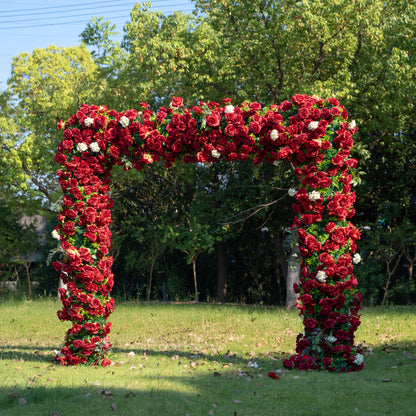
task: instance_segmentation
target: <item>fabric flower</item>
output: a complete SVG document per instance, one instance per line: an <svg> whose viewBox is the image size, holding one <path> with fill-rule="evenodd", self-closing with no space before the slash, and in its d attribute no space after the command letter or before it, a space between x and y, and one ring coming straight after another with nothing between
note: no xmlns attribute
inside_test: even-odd
<svg viewBox="0 0 416 416"><path fill-rule="evenodd" d="M325 271L320 270L319 272L318 270L316 277L319 282L323 283L325 282L327 278L327 273L326 275Z"/></svg>
<svg viewBox="0 0 416 416"><path fill-rule="evenodd" d="M273 129L270 134L270 138L274 141L278 138L278 131L275 129Z"/></svg>
<svg viewBox="0 0 416 416"><path fill-rule="evenodd" d="M57 240L60 240L60 236L58 232L56 231L58 230L53 230L52 233L51 232L53 238Z"/></svg>
<svg viewBox="0 0 416 416"><path fill-rule="evenodd" d="M170 104L170 108L179 108L183 106L183 99L180 97L173 97L171 102Z"/></svg>
<svg viewBox="0 0 416 416"><path fill-rule="evenodd" d="M331 336L327 336L326 338L327 342L332 344L336 342L337 340L337 338L333 336L329 335Z"/></svg>
<svg viewBox="0 0 416 416"><path fill-rule="evenodd" d="M353 263L356 264L360 263L361 262L361 258L360 254L356 253L355 253L353 257Z"/></svg>
<svg viewBox="0 0 416 416"><path fill-rule="evenodd" d="M213 157L218 159L221 155L221 153L216 149L214 149L214 151L213 149L211 153L212 157Z"/></svg>
<svg viewBox="0 0 416 416"><path fill-rule="evenodd" d="M318 128L319 124L319 122L317 121L313 121L308 124L308 129L312 131L313 131Z"/></svg>
<svg viewBox="0 0 416 416"><path fill-rule="evenodd" d="M294 197L296 195L297 191L295 188L290 188L288 191L289 196Z"/></svg>
<svg viewBox="0 0 416 416"><path fill-rule="evenodd" d="M280 378L279 377L276 373L277 372L270 371L267 375L269 378L276 379L276 380Z"/></svg>
<svg viewBox="0 0 416 416"><path fill-rule="evenodd" d="M94 119L90 117L87 117L84 121L85 126L87 127L91 127L93 125Z"/></svg>
<svg viewBox="0 0 416 416"><path fill-rule="evenodd" d="M348 130L352 130L356 127L356 123L355 120L353 120L349 123L348 124Z"/></svg>
<svg viewBox="0 0 416 416"><path fill-rule="evenodd" d="M232 105L227 105L225 108L224 112L227 114L235 112L234 111L234 106Z"/></svg>
<svg viewBox="0 0 416 416"><path fill-rule="evenodd" d="M364 358L362 354L357 353L354 360L354 364L359 365L360 365L364 362Z"/></svg>
<svg viewBox="0 0 416 416"><path fill-rule="evenodd" d="M130 121L128 117L124 116L123 115L120 119L120 125L121 123L122 127L127 128L129 125Z"/></svg>
<svg viewBox="0 0 416 416"><path fill-rule="evenodd" d="M92 142L90 145L90 149L95 153L101 152L99 151L101 150L97 142Z"/></svg>
<svg viewBox="0 0 416 416"><path fill-rule="evenodd" d="M321 195L319 191L313 191L308 193L308 199L313 202L314 202L320 199L321 197Z"/></svg>
<svg viewBox="0 0 416 416"><path fill-rule="evenodd" d="M77 150L82 153L83 152L87 150L88 148L88 147L85 143L81 142L77 144Z"/></svg>

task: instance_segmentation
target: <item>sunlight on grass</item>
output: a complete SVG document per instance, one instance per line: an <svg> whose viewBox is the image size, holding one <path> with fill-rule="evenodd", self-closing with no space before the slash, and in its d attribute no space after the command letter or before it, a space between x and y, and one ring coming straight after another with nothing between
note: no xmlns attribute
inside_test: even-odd
<svg viewBox="0 0 416 416"><path fill-rule="evenodd" d="M387 414L414 415L413 403L416 398L416 315L414 307L368 308L363 311L362 324L357 333L357 342L363 343L366 362L363 372L347 374L288 371L282 369L281 357L294 352L296 334L303 328L297 312L279 308L229 305L121 303L112 316L113 327L111 338L114 346L111 357L115 364L105 368L83 367L61 367L53 364L54 350L60 349L68 324L60 323L55 315L60 303L50 299L31 301L5 301L0 304L1 329L0 334L0 415L73 415L77 414L90 415L167 415L171 416L228 415L268 416L281 415L383 415ZM267 377L268 371L277 371L280 378L276 380Z"/></svg>

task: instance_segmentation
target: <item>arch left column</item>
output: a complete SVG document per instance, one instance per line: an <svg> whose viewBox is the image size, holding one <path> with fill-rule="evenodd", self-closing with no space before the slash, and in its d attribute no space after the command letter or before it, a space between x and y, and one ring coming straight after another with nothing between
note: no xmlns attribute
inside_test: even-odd
<svg viewBox="0 0 416 416"><path fill-rule="evenodd" d="M55 359L64 365L90 364L106 366L112 363L105 355L111 345L108 336L112 324L106 320L114 309L114 300L110 295L113 285L113 276L111 272L112 258L109 254L111 243L111 233L109 227L113 202L108 194L109 189L111 169L117 156L109 145L117 127L117 121L110 119L112 114L104 107L84 106L63 125L59 125L63 130L64 139L59 146L55 159L62 167L57 173L63 193L61 210L58 216L58 224L53 233L54 237L60 240L61 259L52 263L66 286L59 289L63 307L58 313L59 320L72 322L72 327L67 331L64 345Z"/></svg>

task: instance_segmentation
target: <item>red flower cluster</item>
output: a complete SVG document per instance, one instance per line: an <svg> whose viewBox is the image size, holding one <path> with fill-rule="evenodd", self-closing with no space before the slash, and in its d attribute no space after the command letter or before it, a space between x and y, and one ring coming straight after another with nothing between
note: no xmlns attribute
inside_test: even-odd
<svg viewBox="0 0 416 416"><path fill-rule="evenodd" d="M293 228L297 230L302 261L302 279L296 289L300 296L298 305L306 331L298 337L295 355L284 363L286 367L304 369L326 368L331 371L350 371L360 369L363 364L355 358L354 333L359 324L358 312L361 299L354 276L351 253L355 252L359 232L349 221L354 214L350 170L357 164L350 154L355 127L349 128L347 111L335 98L325 99L296 94L290 101L264 108L257 102L233 106L230 99L184 108L182 98L174 97L169 108L160 108L155 114L146 103L140 103L140 109L121 113L102 107L85 105L65 123L60 123L64 138L54 159L63 167L57 172L64 196L56 230L60 237L63 256L55 265L67 287L61 290L62 310L58 312L59 319L73 321L58 359L62 364L88 363L108 365L105 354L109 347L108 336L110 329L107 319L114 307L114 300L110 297L113 281L111 270L112 258L108 256L111 242L110 230L112 201L108 195L111 168L115 164L125 165L127 159L135 169L142 169L145 165L160 161L168 168L179 159L185 163L214 162L218 160L241 161L252 158L253 163L289 161L294 165L299 184L293 207L296 215Z"/></svg>

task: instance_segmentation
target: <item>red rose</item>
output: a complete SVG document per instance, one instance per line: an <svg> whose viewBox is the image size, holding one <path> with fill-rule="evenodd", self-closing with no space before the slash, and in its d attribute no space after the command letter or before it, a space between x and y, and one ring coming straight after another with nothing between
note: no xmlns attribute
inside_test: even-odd
<svg viewBox="0 0 416 416"><path fill-rule="evenodd" d="M95 298L93 298L90 303L90 308L95 309L99 308L101 307L101 303L99 299Z"/></svg>
<svg viewBox="0 0 416 416"><path fill-rule="evenodd" d="M207 121L208 126L214 127L218 127L220 125L221 117L219 113L214 111L206 118L206 123Z"/></svg>
<svg viewBox="0 0 416 416"><path fill-rule="evenodd" d="M253 111L257 112L261 110L261 105L257 102L252 102L251 104L250 102L249 108L252 112Z"/></svg>
<svg viewBox="0 0 416 416"><path fill-rule="evenodd" d="M305 304L312 303L313 301L313 297L309 294L304 294L300 299L304 305Z"/></svg>
<svg viewBox="0 0 416 416"><path fill-rule="evenodd" d="M84 323L84 328L91 334L96 334L100 331L101 327L102 326L98 323Z"/></svg>
<svg viewBox="0 0 416 416"><path fill-rule="evenodd" d="M338 330L337 332L336 330L335 337L339 340L347 340L349 337L348 332L342 330Z"/></svg>
<svg viewBox="0 0 416 416"><path fill-rule="evenodd" d="M75 234L75 223L71 221L67 221L64 225L63 227L63 231L66 235L71 236Z"/></svg>
<svg viewBox="0 0 416 416"><path fill-rule="evenodd" d="M311 332L316 328L318 324L316 320L312 318L308 318L303 321L305 328L308 332Z"/></svg>
<svg viewBox="0 0 416 416"><path fill-rule="evenodd" d="M273 379L277 379L275 380L279 379L279 377L275 372L271 371L269 372L268 372L267 376Z"/></svg>
<svg viewBox="0 0 416 416"><path fill-rule="evenodd" d="M308 108L302 107L304 108L300 108L298 112L298 117L301 119L306 119L308 116L310 112Z"/></svg>
<svg viewBox="0 0 416 416"><path fill-rule="evenodd" d="M117 159L119 156L119 150L116 146L112 145L111 147L110 145L110 156L115 159Z"/></svg>
<svg viewBox="0 0 416 416"><path fill-rule="evenodd" d="M183 105L183 99L179 97L173 97L171 103L171 107L178 108L182 107Z"/></svg>
<svg viewBox="0 0 416 416"><path fill-rule="evenodd" d="M110 359L106 358L102 361L102 366L105 367L110 366L112 363Z"/></svg>
<svg viewBox="0 0 416 416"><path fill-rule="evenodd" d="M282 159L287 160L293 154L293 150L289 147L286 146L279 151L278 155L278 159Z"/></svg>
<svg viewBox="0 0 416 416"><path fill-rule="evenodd" d="M81 218L86 219L84 220L88 223L95 223L97 219L97 212L95 208L91 207L87 207L83 212L81 216Z"/></svg>
<svg viewBox="0 0 416 416"><path fill-rule="evenodd" d="M328 319L324 322L324 326L326 329L330 329L334 327L336 323L337 322L333 319Z"/></svg>
<svg viewBox="0 0 416 416"><path fill-rule="evenodd" d="M251 132L257 135L258 134L259 134L261 130L261 126L258 122L254 121L252 121L249 126Z"/></svg>
<svg viewBox="0 0 416 416"><path fill-rule="evenodd" d="M349 319L347 315L343 314L341 314L337 319L337 323L342 324L348 322Z"/></svg>

